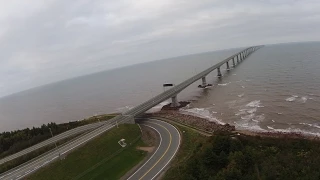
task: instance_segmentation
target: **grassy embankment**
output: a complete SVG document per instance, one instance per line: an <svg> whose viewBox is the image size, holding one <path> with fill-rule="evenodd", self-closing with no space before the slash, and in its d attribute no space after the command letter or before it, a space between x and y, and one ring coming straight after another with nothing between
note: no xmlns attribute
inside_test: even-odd
<svg viewBox="0 0 320 180"><path fill-rule="evenodd" d="M175 125L179 130L181 134L182 139L181 143L180 148L176 156L170 166L170 168L165 174L163 178L163 180L174 180L178 179L183 176L183 173L185 173L187 167L186 165L190 160L199 148L201 148L204 143L209 139L209 137L202 135L195 131L187 127L184 127L179 125Z"/></svg>
<svg viewBox="0 0 320 180"><path fill-rule="evenodd" d="M106 132L102 135L94 139L70 154L63 160L57 161L47 166L40 169L36 172L25 179L39 180L46 179L46 180L55 179L118 179L124 175L129 170L141 161L145 157L147 153L136 149L137 145L144 145L140 138L141 134L139 127L136 125L125 124ZM127 148L123 148L117 143L122 138L126 139L128 145Z"/></svg>
<svg viewBox="0 0 320 180"><path fill-rule="evenodd" d="M0 158L7 156L20 151L31 146L47 139L51 137L51 133L47 130L43 130L50 127L55 135L59 134L68 130L81 126L101 121L106 121L116 116L116 114L104 114L102 115L94 116L80 121L58 124L51 123L47 125L44 125L40 128L27 129L10 132L10 134L6 133L2 133L7 136L2 139L7 142L11 139L10 141L15 141L7 150L0 153ZM18 158L12 160L0 165L0 173L2 173L20 165L38 156L55 148L55 144L50 144L50 145L40 148L32 152ZM82 135L78 134L68 138L61 140L56 143L58 146L80 135ZM22 135L28 137L24 139L14 140L16 136L20 136ZM34 131L38 133L32 133L29 131ZM2 140L0 144L3 145ZM1 134L0 138L1 139Z"/></svg>

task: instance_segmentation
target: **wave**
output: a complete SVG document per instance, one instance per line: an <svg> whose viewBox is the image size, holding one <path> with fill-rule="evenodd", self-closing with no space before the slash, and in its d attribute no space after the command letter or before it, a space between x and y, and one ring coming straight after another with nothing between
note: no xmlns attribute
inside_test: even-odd
<svg viewBox="0 0 320 180"><path fill-rule="evenodd" d="M291 102L297 100L295 99L299 97L296 95L292 95L291 97L287 98L286 97L286 101Z"/></svg>
<svg viewBox="0 0 320 180"><path fill-rule="evenodd" d="M307 96L305 96L301 97L301 99L299 101L299 102L303 103L307 103L305 102L309 99L308 98Z"/></svg>
<svg viewBox="0 0 320 180"><path fill-rule="evenodd" d="M146 112L150 113L157 112L161 110L163 106L168 105L166 104L170 104L170 102L169 101L166 101L162 102L159 104L155 106Z"/></svg>
<svg viewBox="0 0 320 180"><path fill-rule="evenodd" d="M226 86L232 82L228 82L229 83L219 84L217 85L221 86Z"/></svg>
<svg viewBox="0 0 320 180"><path fill-rule="evenodd" d="M244 96L244 93L243 93L239 95L236 95L240 98Z"/></svg>
<svg viewBox="0 0 320 180"><path fill-rule="evenodd" d="M219 124L226 124L224 123L220 120L212 115L208 109L206 108L193 108L191 109L180 109L179 111L183 114L191 115L202 118L206 119L210 121L213 121Z"/></svg>
<svg viewBox="0 0 320 180"><path fill-rule="evenodd" d="M305 123L298 123L301 125L305 125L311 127L317 128L320 129L320 125L313 124Z"/></svg>
<svg viewBox="0 0 320 180"><path fill-rule="evenodd" d="M126 112L127 111L135 107L133 106L125 106L123 107L117 108L116 111L120 113Z"/></svg>
<svg viewBox="0 0 320 180"><path fill-rule="evenodd" d="M277 132L290 133L297 133L308 136L315 136L320 137L320 133L318 132L313 132L302 130L298 128L290 128L290 127L287 129L277 129L273 128L275 129L271 131L273 132Z"/></svg>
<svg viewBox="0 0 320 180"><path fill-rule="evenodd" d="M246 107L263 107L265 106L261 106L261 101L259 100L256 100L252 101L250 103L246 104Z"/></svg>
<svg viewBox="0 0 320 180"><path fill-rule="evenodd" d="M268 129L274 130L276 129L270 126L267 126Z"/></svg>

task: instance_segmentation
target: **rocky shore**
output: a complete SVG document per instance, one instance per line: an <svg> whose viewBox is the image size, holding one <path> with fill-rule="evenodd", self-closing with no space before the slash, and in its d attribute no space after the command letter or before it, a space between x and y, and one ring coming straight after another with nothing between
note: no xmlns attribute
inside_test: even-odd
<svg viewBox="0 0 320 180"><path fill-rule="evenodd" d="M229 124L225 124L223 125L203 118L185 114L182 114L175 110L162 110L159 112L147 114L147 116L153 116L165 118L183 124L194 127L201 130L208 132L212 132L211 133L219 131L226 132L233 132L244 135L253 136L267 137L278 138L304 139L315 140L319 141L320 137L316 136L307 135L302 133L292 132L270 131L260 132L260 131L238 130L236 130L235 126Z"/></svg>
<svg viewBox="0 0 320 180"><path fill-rule="evenodd" d="M195 127L195 128L203 130L208 132L223 131L235 131L235 127L231 125L227 124L222 125L215 122L209 121L206 119L201 118L199 117L183 114L180 113L176 111L164 110L162 110L162 111L150 114L150 115L160 117L166 118L183 124Z"/></svg>

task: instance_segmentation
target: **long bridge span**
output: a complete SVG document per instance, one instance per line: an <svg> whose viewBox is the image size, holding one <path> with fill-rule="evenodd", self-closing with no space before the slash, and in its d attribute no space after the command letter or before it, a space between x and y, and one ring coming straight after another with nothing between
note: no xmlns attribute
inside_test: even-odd
<svg viewBox="0 0 320 180"><path fill-rule="evenodd" d="M135 123L134 118L142 114L153 107L166 100L172 98L172 106L178 106L177 95L186 88L190 85L199 80L202 79L202 85L199 87L205 87L209 84L206 83L206 76L213 71L217 69L217 76L221 79L221 67L226 63L226 69L229 70L231 61L234 68L238 64L244 60L251 54L264 46L252 46L254 47L249 47L231 56L207 69L186 80L181 83L162 93L139 105L105 122L97 123L91 125L84 128L77 128L73 130L67 132L62 135L51 138L45 141L44 143L33 146L17 153L7 157L0 160L1 164L22 156L30 152L40 148L48 144L49 143L53 143L62 139L68 136L72 136L79 133L91 129L95 129L90 132L83 135L66 144L55 149L39 157L33 159L17 167L5 172L0 175L0 179L20 179L31 173L36 170L40 167L56 159L74 149L78 147L97 136L114 127L118 124L125 123Z"/></svg>
<svg viewBox="0 0 320 180"><path fill-rule="evenodd" d="M222 76L221 72L221 68L225 63L226 65L226 69L230 71L230 61L232 61L232 66L234 67L238 64L244 60L251 54L263 46L254 46L245 49L229 57L222 61L203 71L188 79L166 91L137 106L129 110L118 117L114 118L117 120L124 118L131 118L131 120L135 117L140 115L142 114L153 107L166 100L170 98L172 99L172 106L178 106L177 94L184 90L186 88L190 85L199 80L202 79L202 83L201 87L206 87L207 85L206 80L206 76L210 73L215 70L217 70L217 75L219 78Z"/></svg>

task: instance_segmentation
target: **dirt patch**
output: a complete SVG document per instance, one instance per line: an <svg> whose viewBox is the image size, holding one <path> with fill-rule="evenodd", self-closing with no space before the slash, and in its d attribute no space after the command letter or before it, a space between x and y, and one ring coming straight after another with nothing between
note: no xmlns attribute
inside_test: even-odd
<svg viewBox="0 0 320 180"><path fill-rule="evenodd" d="M153 146L151 147L137 147L138 151L139 150L145 151L149 153L153 152L155 147Z"/></svg>
<svg viewBox="0 0 320 180"><path fill-rule="evenodd" d="M157 145L158 138L156 137L158 136L156 132L152 129L148 127L141 125L142 133L142 134L141 138L143 142L147 145L152 147Z"/></svg>

